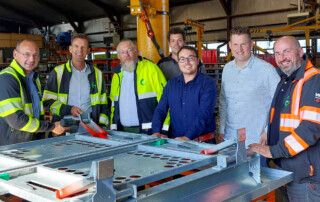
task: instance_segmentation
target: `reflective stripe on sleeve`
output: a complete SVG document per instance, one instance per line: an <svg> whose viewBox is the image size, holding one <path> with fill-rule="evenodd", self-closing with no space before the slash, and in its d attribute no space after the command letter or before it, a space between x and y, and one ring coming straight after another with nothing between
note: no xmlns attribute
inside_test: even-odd
<svg viewBox="0 0 320 202"><path fill-rule="evenodd" d="M286 148L287 148L292 156L293 156L308 148L310 146L294 132L292 132L292 134L286 137L284 140Z"/></svg>
<svg viewBox="0 0 320 202"><path fill-rule="evenodd" d="M150 92L146 93L143 93L138 95L138 99L140 100L142 99L153 98L157 98L157 93L155 92Z"/></svg>

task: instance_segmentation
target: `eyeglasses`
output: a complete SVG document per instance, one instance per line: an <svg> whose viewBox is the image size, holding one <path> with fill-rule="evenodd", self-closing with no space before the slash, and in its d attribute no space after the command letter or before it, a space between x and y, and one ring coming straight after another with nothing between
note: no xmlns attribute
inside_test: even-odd
<svg viewBox="0 0 320 202"><path fill-rule="evenodd" d="M187 57L181 57L177 60L181 63L185 63L188 59L189 63L191 61L195 61L197 58L197 56L191 55Z"/></svg>
<svg viewBox="0 0 320 202"><path fill-rule="evenodd" d="M279 52L275 52L274 56L275 54L275 57L279 57L283 55L286 56L287 56L293 51L291 49L287 49L285 50L281 53Z"/></svg>
<svg viewBox="0 0 320 202"><path fill-rule="evenodd" d="M15 50L24 56L26 58L30 58L31 57L35 58L39 58L39 54L23 53L21 52L17 50Z"/></svg>
<svg viewBox="0 0 320 202"><path fill-rule="evenodd" d="M125 55L127 52L129 55L132 54L134 51L134 49L126 49L128 50L123 50L119 51L119 55Z"/></svg>

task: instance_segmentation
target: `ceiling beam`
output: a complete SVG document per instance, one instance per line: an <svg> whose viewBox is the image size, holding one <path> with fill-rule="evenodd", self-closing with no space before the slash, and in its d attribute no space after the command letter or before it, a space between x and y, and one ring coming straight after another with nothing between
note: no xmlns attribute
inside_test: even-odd
<svg viewBox="0 0 320 202"><path fill-rule="evenodd" d="M106 7L108 6L103 3L97 0L87 0L89 1L95 5L101 8L105 13L108 18L115 28L116 28L120 27L121 23L119 19L121 18L114 18L114 15L110 8L109 9ZM108 7L110 7L109 5Z"/></svg>
<svg viewBox="0 0 320 202"><path fill-rule="evenodd" d="M35 0L42 5L43 5L48 8L53 10L58 13L64 16L76 32L79 33L83 30L80 29L80 26L77 26L72 17L66 14L67 13L69 12L66 12L57 7L56 5L44 0Z"/></svg>
<svg viewBox="0 0 320 202"><path fill-rule="evenodd" d="M29 20L36 29L37 27L40 31L44 28L43 27L38 21L34 19L34 17L22 10L17 9L17 8L5 3L1 2L0 7L1 7L7 10L16 14L16 15L20 15L20 16L25 18Z"/></svg>
<svg viewBox="0 0 320 202"><path fill-rule="evenodd" d="M228 0L220 0L220 3L224 10L227 16L230 16L231 14L231 2Z"/></svg>

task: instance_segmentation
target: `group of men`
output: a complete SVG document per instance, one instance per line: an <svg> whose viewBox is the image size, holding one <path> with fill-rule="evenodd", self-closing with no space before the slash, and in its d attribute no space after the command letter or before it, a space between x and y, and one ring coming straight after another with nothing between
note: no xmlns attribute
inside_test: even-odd
<svg viewBox="0 0 320 202"><path fill-rule="evenodd" d="M69 127L62 127L59 122L63 118L76 118L83 113L90 113L92 120L104 127L110 122L110 129L134 133L142 133L164 138L168 137L188 141L192 140L211 142L215 139L214 132L216 128L214 112L217 94L215 81L203 73L203 68L196 49L185 45L184 31L176 28L169 30L168 41L172 52L168 57L159 61L158 65L140 56L134 43L128 39L124 39L116 46L121 65L115 68L110 90L111 109L109 118L106 90L102 72L84 59L90 51L88 39L83 33L73 36L69 50L73 57L65 64L55 67L50 74L43 95L38 77L33 71L39 60L39 49L36 43L29 39L20 40L13 53L14 59L10 65L0 73L0 128L2 129L0 145L4 145L28 141L41 138L41 133L51 131L58 135L68 131ZM296 38L289 36L281 37L274 44L275 59L279 68L275 68L268 63L254 56L251 52L253 45L250 32L247 28L235 27L231 32L229 47L235 59L227 64L223 69L219 109L220 113L219 133L216 139L220 142L235 137L239 128L246 128L246 147L274 161L277 167L295 173L294 181L287 185L287 196L290 201L299 200L307 195L311 200L320 198L320 72L310 63ZM43 121L44 108L53 114L53 123Z"/></svg>

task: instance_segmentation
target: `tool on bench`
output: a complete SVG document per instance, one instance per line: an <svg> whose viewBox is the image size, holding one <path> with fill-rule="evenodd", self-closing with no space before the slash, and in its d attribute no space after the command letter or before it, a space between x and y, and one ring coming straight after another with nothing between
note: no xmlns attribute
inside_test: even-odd
<svg viewBox="0 0 320 202"><path fill-rule="evenodd" d="M80 125L94 137L97 137L107 139L108 132L104 130L98 125L90 119L90 114L88 113L83 113L79 115L80 121Z"/></svg>

